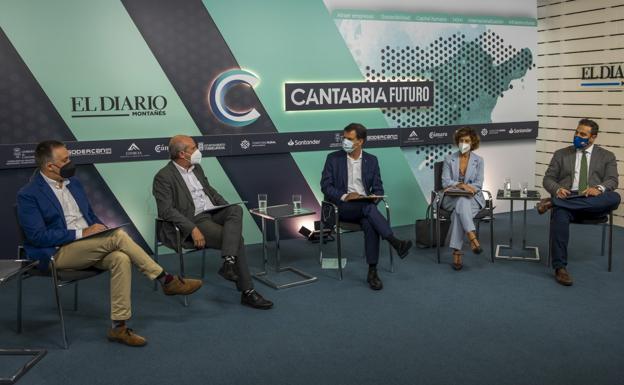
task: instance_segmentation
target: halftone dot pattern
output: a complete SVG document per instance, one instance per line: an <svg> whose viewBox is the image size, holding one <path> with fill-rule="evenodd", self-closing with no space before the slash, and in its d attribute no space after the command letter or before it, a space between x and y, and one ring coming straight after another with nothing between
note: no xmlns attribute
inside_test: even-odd
<svg viewBox="0 0 624 385"><path fill-rule="evenodd" d="M504 97L504 92L513 87L510 81L522 77L529 70L535 67L531 51L527 48L518 49L510 45L506 45L503 39L491 30L487 30L471 41L463 33L456 33L447 37L440 37L425 47L413 46L385 46L379 50L381 68L364 67L366 80L370 82L431 80L435 82L434 108L424 108L406 107L382 109L383 114L397 127L424 127L462 124L464 114L483 105L495 105L497 97ZM430 145L417 148L416 153L425 155L425 166L432 169L435 162L452 152L453 145Z"/></svg>

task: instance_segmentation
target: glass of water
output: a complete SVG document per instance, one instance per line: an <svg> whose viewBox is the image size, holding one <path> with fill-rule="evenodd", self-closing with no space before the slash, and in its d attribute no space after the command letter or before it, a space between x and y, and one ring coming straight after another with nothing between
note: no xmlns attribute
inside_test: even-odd
<svg viewBox="0 0 624 385"><path fill-rule="evenodd" d="M267 194L258 194L258 206L259 210L264 211L266 211L267 207L267 198L268 200Z"/></svg>
<svg viewBox="0 0 624 385"><path fill-rule="evenodd" d="M506 177L504 181L504 197L510 197L511 195L511 179L510 177Z"/></svg>
<svg viewBox="0 0 624 385"><path fill-rule="evenodd" d="M520 196L526 198L528 195L528 182L523 182L519 184L520 192Z"/></svg>
<svg viewBox="0 0 624 385"><path fill-rule="evenodd" d="M301 210L301 204L302 198L301 194L293 194L292 196L293 210L296 212Z"/></svg>

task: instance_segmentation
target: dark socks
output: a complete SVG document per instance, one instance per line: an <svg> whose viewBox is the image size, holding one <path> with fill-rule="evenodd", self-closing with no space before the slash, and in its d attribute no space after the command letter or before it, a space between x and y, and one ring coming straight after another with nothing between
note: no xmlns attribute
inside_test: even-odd
<svg viewBox="0 0 624 385"><path fill-rule="evenodd" d="M165 271L163 270L156 278L163 286L167 284L173 280L173 276Z"/></svg>
<svg viewBox="0 0 624 385"><path fill-rule="evenodd" d="M122 327L126 325L126 321L124 320L113 320L112 323L112 327L115 328Z"/></svg>
<svg viewBox="0 0 624 385"><path fill-rule="evenodd" d="M374 270L376 270L377 264L369 264L369 271Z"/></svg>

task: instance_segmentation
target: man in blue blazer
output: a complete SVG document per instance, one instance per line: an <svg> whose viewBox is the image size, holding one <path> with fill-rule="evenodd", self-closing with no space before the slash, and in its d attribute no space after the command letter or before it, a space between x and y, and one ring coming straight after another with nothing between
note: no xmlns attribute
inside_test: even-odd
<svg viewBox="0 0 624 385"><path fill-rule="evenodd" d="M109 340L132 346L144 346L147 340L128 328L126 322L131 316L131 293L132 265L137 266L142 273L152 280L157 279L162 285L164 293L168 295L189 295L199 289L202 284L200 280L182 279L168 274L156 262L121 229L104 232L107 228L94 213L81 184L74 176L76 166L69 160L69 152L62 142L50 140L39 143L35 151L35 158L38 168L28 184L19 191L17 197L18 219L25 236L24 248L29 258L38 260L40 269L47 270L53 259L56 269L67 270L82 270L92 267L103 270L110 270L111 318L113 322L107 334Z"/></svg>
<svg viewBox="0 0 624 385"><path fill-rule="evenodd" d="M411 241L397 239L387 221L379 211L376 205L379 200L361 199L366 196L373 195L382 196L384 192L377 159L374 155L364 152L362 148L366 140L367 134L366 128L362 124L351 123L343 130L343 150L330 153L327 157L321 179L321 188L326 200L338 205L341 221L360 224L364 232L366 257L369 267L367 281L372 290L380 290L383 286L376 269L379 257L380 237L388 241L397 252L400 257L404 259L412 245Z"/></svg>

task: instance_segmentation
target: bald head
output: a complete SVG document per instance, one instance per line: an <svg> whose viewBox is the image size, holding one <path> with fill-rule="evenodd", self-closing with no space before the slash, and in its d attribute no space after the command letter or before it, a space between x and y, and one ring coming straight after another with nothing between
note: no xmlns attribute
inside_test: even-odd
<svg viewBox="0 0 624 385"><path fill-rule="evenodd" d="M191 137L184 135L176 135L170 139L168 147L171 159L174 160L181 158L182 153L186 153L190 155L194 151L195 141ZM192 147L193 151L189 151Z"/></svg>

